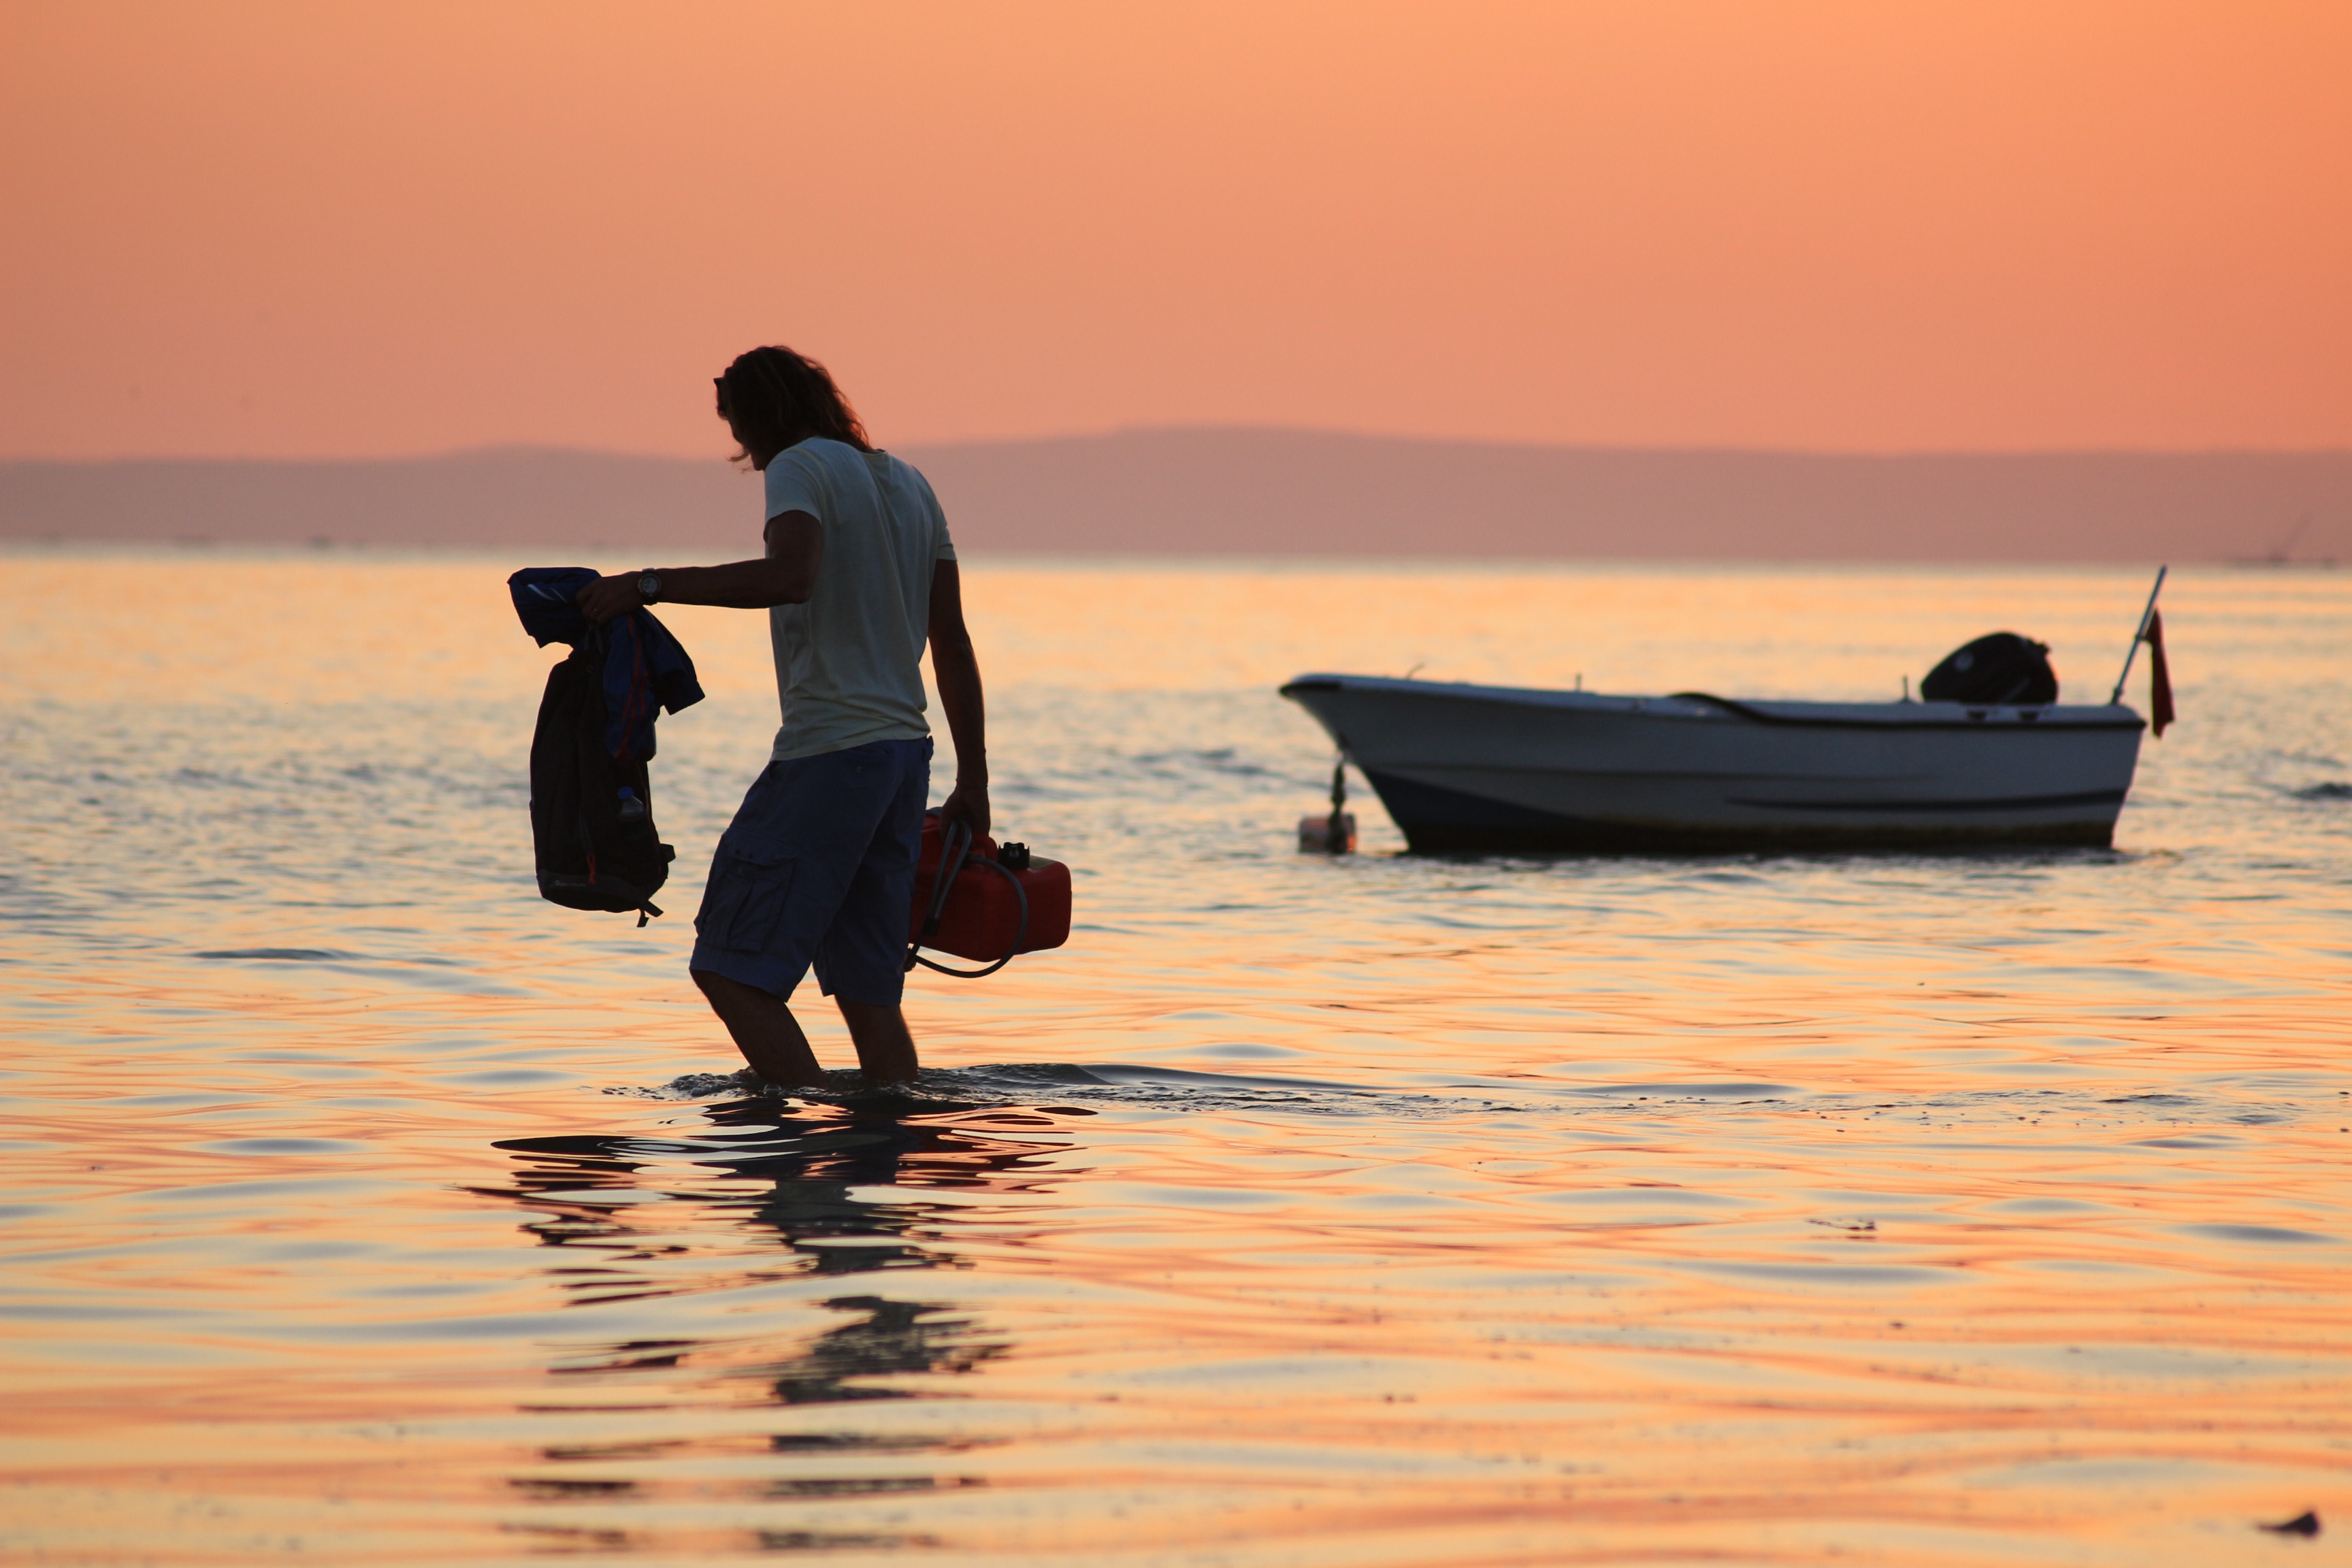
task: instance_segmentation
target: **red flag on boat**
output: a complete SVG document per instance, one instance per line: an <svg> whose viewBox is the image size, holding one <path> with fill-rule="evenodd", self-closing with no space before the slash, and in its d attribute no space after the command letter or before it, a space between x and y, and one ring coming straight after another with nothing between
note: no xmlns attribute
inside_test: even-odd
<svg viewBox="0 0 2352 1568"><path fill-rule="evenodd" d="M2150 609L2145 638L2151 651L2151 726L2155 735L2160 737L2176 716L2162 633L2160 612Z"/></svg>

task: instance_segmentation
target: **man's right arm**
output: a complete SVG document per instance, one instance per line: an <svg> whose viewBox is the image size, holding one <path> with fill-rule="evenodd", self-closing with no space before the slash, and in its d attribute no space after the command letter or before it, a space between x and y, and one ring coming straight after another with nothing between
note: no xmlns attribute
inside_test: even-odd
<svg viewBox="0 0 2352 1568"><path fill-rule="evenodd" d="M944 821L962 820L976 836L988 833L990 824L983 694L980 671L961 609L959 565L953 559L936 561L929 600L928 638L937 687L957 758L957 782L940 810Z"/></svg>
<svg viewBox="0 0 2352 1568"><path fill-rule="evenodd" d="M755 608L806 602L814 589L823 553L823 531L815 516L796 510L779 514L769 522L767 558L705 567L658 568L661 603ZM601 625L646 604L638 590L638 573L602 577L577 595L583 613L593 624Z"/></svg>

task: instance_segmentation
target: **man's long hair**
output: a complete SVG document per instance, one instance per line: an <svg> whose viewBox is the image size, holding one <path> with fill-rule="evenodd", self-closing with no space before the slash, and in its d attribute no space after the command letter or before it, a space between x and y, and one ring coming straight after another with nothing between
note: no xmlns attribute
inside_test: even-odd
<svg viewBox="0 0 2352 1568"><path fill-rule="evenodd" d="M744 443L735 460L753 460L756 452L775 453L811 437L830 437L866 451L875 450L851 405L822 364L782 346L761 346L738 356L717 381L718 409L730 419Z"/></svg>

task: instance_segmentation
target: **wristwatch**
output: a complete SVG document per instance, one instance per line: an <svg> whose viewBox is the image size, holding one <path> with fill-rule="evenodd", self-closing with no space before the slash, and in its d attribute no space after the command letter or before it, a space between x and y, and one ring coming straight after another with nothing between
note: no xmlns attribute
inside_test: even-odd
<svg viewBox="0 0 2352 1568"><path fill-rule="evenodd" d="M660 601L661 579L657 572L648 569L640 573L636 580L636 586L642 601L648 605Z"/></svg>

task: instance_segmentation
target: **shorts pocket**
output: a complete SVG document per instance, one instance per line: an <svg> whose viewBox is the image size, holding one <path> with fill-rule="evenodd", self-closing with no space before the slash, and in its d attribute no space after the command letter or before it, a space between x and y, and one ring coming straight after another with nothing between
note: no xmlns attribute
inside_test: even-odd
<svg viewBox="0 0 2352 1568"><path fill-rule="evenodd" d="M772 942L790 896L795 865L793 858L782 852L758 847L720 850L695 923L700 942L724 951L753 953L764 952Z"/></svg>

